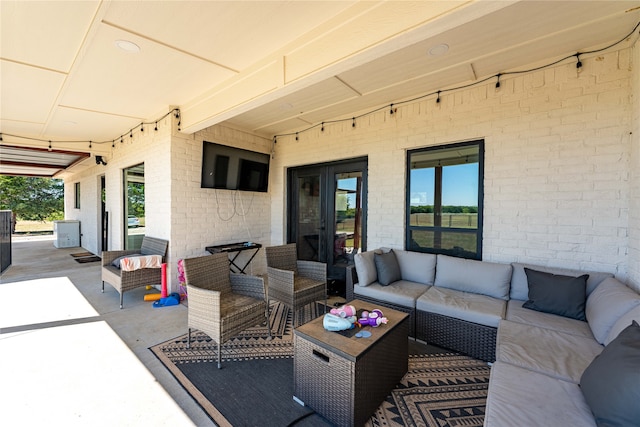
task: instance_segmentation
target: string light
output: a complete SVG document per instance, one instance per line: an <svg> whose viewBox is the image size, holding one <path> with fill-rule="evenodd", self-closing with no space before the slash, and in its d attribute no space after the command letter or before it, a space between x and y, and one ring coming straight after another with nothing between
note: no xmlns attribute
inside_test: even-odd
<svg viewBox="0 0 640 427"><path fill-rule="evenodd" d="M52 144L51 140L49 140L48 151L52 151Z"/></svg>
<svg viewBox="0 0 640 427"><path fill-rule="evenodd" d="M295 140L298 141L299 140L298 133L297 131L296 133Z"/></svg>
<svg viewBox="0 0 640 427"><path fill-rule="evenodd" d="M322 122L321 131L322 132L324 132L325 128L324 127L324 122ZM0 137L1 139L1 135Z"/></svg>
<svg viewBox="0 0 640 427"><path fill-rule="evenodd" d="M576 65L577 71L579 74L582 70L582 63L580 59L580 53L578 53L575 55L577 59Z"/></svg>
<svg viewBox="0 0 640 427"><path fill-rule="evenodd" d="M98 141L86 140L50 140L30 137L7 133L0 133L0 142L3 142L3 135L15 138L28 140L42 142L48 142L51 150L51 143L69 144L82 143L89 143L89 148L92 148L92 143L101 144L106 144L111 142L112 147L115 147L115 143L118 138L111 140ZM140 132L144 132L144 125L156 124L154 130L158 130L157 123L170 115L175 115L176 119L180 117L180 112L178 108L174 108L156 121L144 122L131 129L126 133L120 134L120 143L124 143L124 136L128 134L130 138L133 138L133 131L139 128ZM180 120L177 125L180 126Z"/></svg>
<svg viewBox="0 0 640 427"><path fill-rule="evenodd" d="M633 35L640 26L640 21L634 27L627 35L605 47L589 51L578 52L567 56L550 63L533 68L524 70L510 71L497 74L472 83L430 93L406 100L397 102L389 106L391 115L396 112L398 108L390 108L395 105L412 103L424 99L433 95L437 95L436 102L439 105L441 100L440 94L446 92L451 92L483 84L491 79L496 78L497 80L495 84L496 92L501 86L500 77L507 75L515 75L529 73L551 67L572 58L577 58L576 68L579 74L582 70L582 62L579 55L593 54L605 51L623 42ZM343 122L350 119L337 119L335 120L321 122L321 129L323 132L325 124ZM388 107L384 106L362 114L358 117L366 116L387 108ZM296 134L306 132L320 125L317 124L296 132ZM293 133L277 134L276 136L292 136ZM352 119L352 127L355 128L355 116Z"/></svg>
<svg viewBox="0 0 640 427"><path fill-rule="evenodd" d="M390 115L393 115L394 113L393 105L395 104L391 103L390 106Z"/></svg>

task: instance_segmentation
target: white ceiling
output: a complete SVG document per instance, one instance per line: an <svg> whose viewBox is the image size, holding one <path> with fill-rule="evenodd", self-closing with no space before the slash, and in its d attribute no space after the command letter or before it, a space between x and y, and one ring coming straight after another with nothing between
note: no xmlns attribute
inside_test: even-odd
<svg viewBox="0 0 640 427"><path fill-rule="evenodd" d="M468 84L499 73L538 65L581 51L602 47L625 37L640 20L640 1L345 1L0 1L0 129L5 144L47 147L47 141L97 141L90 151L87 144L54 142L56 147L101 153L110 151L111 142L142 122L156 120L175 107L180 107L182 131L190 133L218 123L227 123L267 137L303 129L320 122L340 118L443 89ZM140 53L128 53L115 46L117 40L129 40L140 47ZM428 50L444 42L450 49L441 56L430 56Z"/></svg>

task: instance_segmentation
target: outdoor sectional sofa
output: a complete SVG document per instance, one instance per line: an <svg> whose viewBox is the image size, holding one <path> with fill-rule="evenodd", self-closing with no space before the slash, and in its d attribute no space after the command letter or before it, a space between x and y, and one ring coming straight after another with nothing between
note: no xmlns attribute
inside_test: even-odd
<svg viewBox="0 0 640 427"><path fill-rule="evenodd" d="M633 417L636 423L640 420L640 328L631 321L640 322L640 295L608 273L580 271L517 263L503 264L397 250L381 249L356 254L355 265L347 270L347 300L355 298L369 302L373 307L389 307L409 313L412 320L411 337L493 363L486 409L485 426L542 425L547 426L596 425L596 416ZM620 363L620 341L624 349L631 348L633 363ZM619 381L608 389L606 382ZM610 373L619 367L623 372Z"/></svg>

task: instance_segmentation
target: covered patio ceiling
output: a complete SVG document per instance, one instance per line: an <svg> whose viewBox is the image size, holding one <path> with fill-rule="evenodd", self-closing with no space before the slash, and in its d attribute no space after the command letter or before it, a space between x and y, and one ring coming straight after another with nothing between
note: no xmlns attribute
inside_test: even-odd
<svg viewBox="0 0 640 427"><path fill-rule="evenodd" d="M637 33L623 40L640 20L640 8L636 0L572 1L491 0L409 1L61 1L32 2L4 0L0 2L0 89L0 145L15 147L0 152L1 171L41 174L41 161L54 169L62 162L70 169L92 164L86 157L110 153L112 143L143 122L151 122L179 107L182 132L190 133L221 123L266 137L294 132L322 122L351 117L365 111L514 71L549 63L578 53L602 48L621 40L628 44L637 40ZM87 154L85 158L67 159L65 151ZM49 152L17 150L19 146L45 148ZM579 56L586 65L595 54Z"/></svg>

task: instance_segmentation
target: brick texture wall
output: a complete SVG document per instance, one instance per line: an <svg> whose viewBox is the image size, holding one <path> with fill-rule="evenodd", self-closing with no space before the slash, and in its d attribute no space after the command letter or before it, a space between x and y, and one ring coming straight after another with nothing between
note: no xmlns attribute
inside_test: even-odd
<svg viewBox="0 0 640 427"><path fill-rule="evenodd" d="M583 69L579 74L573 62L518 76L504 76L498 91L491 82L467 89L442 94L440 103L435 103L435 97L405 105L397 105L397 113L391 116L386 109L359 119L353 128L350 121L325 126L324 133L317 128L294 137L280 137L276 145L272 165L272 200L271 215L272 243L282 242L285 237L285 181L287 167L368 155L368 247L404 247L406 150L481 138L485 139L484 212L483 259L498 262L519 261L547 265L612 272L624 280L629 275L628 266L634 264L634 280L638 280L638 261L629 262L629 207L632 194L638 194L638 175L631 186L632 163L638 164L637 149L632 149L632 117L638 113L632 100L632 48L583 59ZM639 221L637 215L634 219L636 235Z"/></svg>

